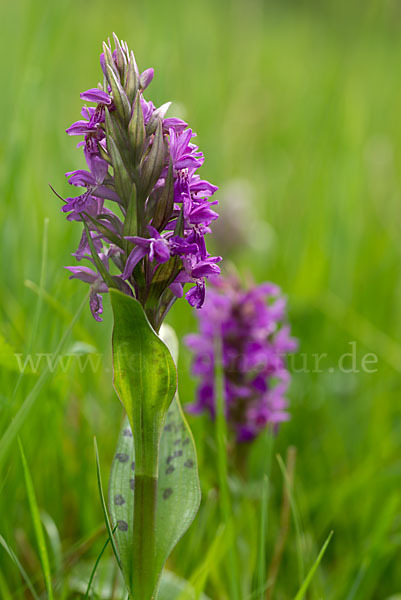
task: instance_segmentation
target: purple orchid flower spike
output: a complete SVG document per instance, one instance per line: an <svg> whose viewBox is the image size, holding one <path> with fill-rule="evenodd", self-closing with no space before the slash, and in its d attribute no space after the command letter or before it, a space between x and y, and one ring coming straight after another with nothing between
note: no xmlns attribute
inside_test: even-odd
<svg viewBox="0 0 401 600"><path fill-rule="evenodd" d="M214 279L203 307L198 313L199 333L186 336L185 343L194 354L192 370L194 376L200 377L196 403L187 406L188 411L197 414L206 411L214 418L215 412L215 337L221 338L226 417L238 441L251 441L269 424L276 428L280 423L289 419L286 396L290 378L286 363L286 354L296 350L297 342L290 334L290 328L286 322L286 304L278 286L269 283L244 289L236 276ZM201 292L191 291L191 298L195 305ZM214 263L209 261L204 268L210 268Z"/></svg>
<svg viewBox="0 0 401 600"><path fill-rule="evenodd" d="M217 202L209 201L218 188L200 177L198 171L204 161L204 155L192 141L196 135L182 119L165 117L170 103L157 107L142 95L153 79L154 71L149 68L140 73L133 54L125 42L120 42L114 35L115 49L105 42L100 59L104 83L83 92L80 99L95 106L83 106L81 117L66 130L70 136L84 136L78 146L82 147L88 168L66 172L70 185L81 188L81 194L66 199L62 210L70 221L81 221L85 229L75 256L79 260L88 259L92 267L68 267L72 278L80 279L91 286L90 307L95 319L101 321L102 307L100 295L114 287L136 298L142 305L156 331L175 300L184 295L184 287L188 282L194 285L185 295L190 305L200 309L205 299L205 278L219 274L219 257L211 257L206 248L205 237L210 231L210 225L218 216L214 209Z"/></svg>

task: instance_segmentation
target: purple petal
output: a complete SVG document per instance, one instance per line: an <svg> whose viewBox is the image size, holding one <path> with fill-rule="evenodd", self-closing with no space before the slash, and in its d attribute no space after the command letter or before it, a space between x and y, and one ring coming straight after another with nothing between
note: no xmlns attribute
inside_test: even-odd
<svg viewBox="0 0 401 600"><path fill-rule="evenodd" d="M120 198L114 190L102 185L98 186L96 186L95 190L92 192L95 193L97 197L121 203L121 199Z"/></svg>
<svg viewBox="0 0 401 600"><path fill-rule="evenodd" d="M149 85L153 79L154 75L154 69L152 68L147 68L140 76L140 83L142 90L145 90Z"/></svg>
<svg viewBox="0 0 401 600"><path fill-rule="evenodd" d="M220 274L220 270L219 266L213 263L208 262L204 261L200 261L192 270L192 274L194 278L198 278L205 277L213 275L217 275Z"/></svg>
<svg viewBox="0 0 401 600"><path fill-rule="evenodd" d="M100 322L103 320L100 315L103 313L103 306L102 299L101 295L96 293L97 292L91 292L90 297L90 309L92 313L92 314L96 321Z"/></svg>
<svg viewBox="0 0 401 600"><path fill-rule="evenodd" d="M174 118L167 118L163 120L163 127L164 131L168 132L170 128L177 132L181 132L185 130L188 125L186 122L180 119L176 118L172 117Z"/></svg>
<svg viewBox="0 0 401 600"><path fill-rule="evenodd" d="M69 184L79 187L87 187L92 185L96 185L96 181L94 177L90 172L83 170L75 170L77 171L72 171L65 174L68 179L69 177Z"/></svg>
<svg viewBox="0 0 401 600"><path fill-rule="evenodd" d="M137 244L135 245L140 246L144 248L149 249L152 240L149 238L145 238L137 236L125 236L125 240L126 239L131 242Z"/></svg>
<svg viewBox="0 0 401 600"><path fill-rule="evenodd" d="M139 246L136 246L131 252L127 260L124 271L122 275L122 279L127 279L131 276L133 271L135 267L139 262L147 253L146 249Z"/></svg>
<svg viewBox="0 0 401 600"><path fill-rule="evenodd" d="M82 266L66 266L65 268L73 274L68 279L78 279L87 283L92 284L98 279L98 274L88 267Z"/></svg>
<svg viewBox="0 0 401 600"><path fill-rule="evenodd" d="M66 133L69 135L84 135L94 130L89 126L89 121L79 120L71 125L67 130L66 128Z"/></svg>
<svg viewBox="0 0 401 600"><path fill-rule="evenodd" d="M205 180L198 180L198 181L190 183L190 187L191 191L195 193L201 197L209 197L215 193L218 189L218 187Z"/></svg>
<svg viewBox="0 0 401 600"><path fill-rule="evenodd" d="M162 239L162 237L155 227L154 229L152 225L148 225L147 228L151 236L152 237L157 240L158 239Z"/></svg>
<svg viewBox="0 0 401 600"><path fill-rule="evenodd" d="M106 77L107 77L107 71L106 66L104 53L102 52L100 56L100 64L103 72Z"/></svg>
<svg viewBox="0 0 401 600"><path fill-rule="evenodd" d="M177 298L181 298L183 295L183 287L180 283L174 282L171 284L170 284L169 288L172 292Z"/></svg>
<svg viewBox="0 0 401 600"><path fill-rule="evenodd" d="M185 296L190 305L198 309L203 305L205 298L205 285L203 281L200 281L192 288L185 294Z"/></svg>
<svg viewBox="0 0 401 600"><path fill-rule="evenodd" d="M189 218L190 222L194 224L207 223L218 218L218 214L210 208L209 203L205 203L197 207L191 211Z"/></svg>
<svg viewBox="0 0 401 600"><path fill-rule="evenodd" d="M176 169L194 168L198 168L202 166L204 159L202 158L198 158L194 156L189 154L185 154L176 161L174 165Z"/></svg>
<svg viewBox="0 0 401 600"><path fill-rule="evenodd" d="M91 172L94 177L96 184L102 184L105 178L108 171L108 163L103 159L99 156L95 154L86 154L86 159Z"/></svg>
<svg viewBox="0 0 401 600"><path fill-rule="evenodd" d="M151 243L151 251L149 255L150 260L156 259L157 263L164 263L168 261L170 257L170 251L167 243L165 239L155 240L155 241Z"/></svg>
<svg viewBox="0 0 401 600"><path fill-rule="evenodd" d="M87 101L105 104L107 105L111 104L112 101L109 95L103 91L97 88L92 88L80 94L80 98Z"/></svg>

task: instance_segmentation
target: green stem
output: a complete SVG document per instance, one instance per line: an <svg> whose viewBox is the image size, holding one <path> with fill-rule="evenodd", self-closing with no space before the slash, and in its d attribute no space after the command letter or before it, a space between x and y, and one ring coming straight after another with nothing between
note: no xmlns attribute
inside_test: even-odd
<svg viewBox="0 0 401 600"><path fill-rule="evenodd" d="M157 493L157 477L151 477L147 475L140 474L136 474L135 481L134 518L133 541L133 556L134 564L132 586L133 598L140 600L153 600L154 596L154 591L157 583L154 578L155 536Z"/></svg>
<svg viewBox="0 0 401 600"><path fill-rule="evenodd" d="M231 503L230 492L228 484L227 443L227 432L225 414L224 383L224 377L222 359L222 341L221 336L214 338L215 366L216 411L217 456L217 462L219 478L219 489L221 497L221 514L231 540L228 552L229 585L230 595L230 600L240 600L240 585L236 575L239 573L237 555L235 535L233 524L234 520Z"/></svg>
<svg viewBox="0 0 401 600"><path fill-rule="evenodd" d="M146 433L141 425L141 431L134 432L135 454L135 484L134 507L133 540L133 560L132 583L131 588L134 600L153 600L157 581L154 564L156 553L156 518L159 450L160 442L156 431ZM137 415L136 421L142 423L142 415Z"/></svg>

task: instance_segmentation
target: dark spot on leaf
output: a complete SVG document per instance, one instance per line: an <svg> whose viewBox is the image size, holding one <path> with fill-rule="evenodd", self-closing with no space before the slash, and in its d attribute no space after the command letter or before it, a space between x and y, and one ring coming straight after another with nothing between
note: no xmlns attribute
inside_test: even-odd
<svg viewBox="0 0 401 600"><path fill-rule="evenodd" d="M124 428L123 435L125 437L132 437L132 433L131 429L127 428L125 430Z"/></svg>
<svg viewBox="0 0 401 600"><path fill-rule="evenodd" d="M118 529L121 531L127 531L128 529L128 523L123 520L119 520L117 521Z"/></svg>
<svg viewBox="0 0 401 600"><path fill-rule="evenodd" d="M129 459L129 455L125 453L117 453L116 456L116 458L119 462L124 463L128 461Z"/></svg>
<svg viewBox="0 0 401 600"><path fill-rule="evenodd" d="M174 445L177 445L181 443L181 438L178 438L180 439L177 439L174 441Z"/></svg>
<svg viewBox="0 0 401 600"><path fill-rule="evenodd" d="M125 504L125 500L123 496L120 494L119 494L114 497L114 502L115 504L120 506L124 504Z"/></svg>
<svg viewBox="0 0 401 600"><path fill-rule="evenodd" d="M166 426L165 424L164 431L170 432L172 430L172 426L171 424L167 424Z"/></svg>
<svg viewBox="0 0 401 600"><path fill-rule="evenodd" d="M178 450L176 451L175 451L173 456L174 458L179 457L181 457L183 453L183 451L182 450Z"/></svg>
<svg viewBox="0 0 401 600"><path fill-rule="evenodd" d="M135 462L134 460L131 464L131 469L134 470L135 470Z"/></svg>
<svg viewBox="0 0 401 600"><path fill-rule="evenodd" d="M166 488L163 492L163 499L167 499L172 495L173 491L171 488Z"/></svg>
<svg viewBox="0 0 401 600"><path fill-rule="evenodd" d="M130 488L133 489L135 488L135 479L130 479Z"/></svg>
<svg viewBox="0 0 401 600"><path fill-rule="evenodd" d="M190 443L190 438L188 437L183 440L183 445L186 445Z"/></svg>
<svg viewBox="0 0 401 600"><path fill-rule="evenodd" d="M169 455L166 460L167 464L168 464L173 460L174 456L170 455Z"/></svg>
<svg viewBox="0 0 401 600"><path fill-rule="evenodd" d="M188 468L193 468L194 464L194 461L192 459L188 459L184 462L184 466Z"/></svg>
<svg viewBox="0 0 401 600"><path fill-rule="evenodd" d="M166 469L165 473L168 474L172 473L175 469L173 465L171 465Z"/></svg>

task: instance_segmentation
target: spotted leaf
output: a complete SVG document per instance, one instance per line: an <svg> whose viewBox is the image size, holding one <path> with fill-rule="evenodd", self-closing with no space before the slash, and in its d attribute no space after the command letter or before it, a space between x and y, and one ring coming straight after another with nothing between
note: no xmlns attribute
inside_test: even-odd
<svg viewBox="0 0 401 600"><path fill-rule="evenodd" d="M154 568L159 578L165 562L174 547L193 521L200 503L200 492L195 445L191 432L180 405L177 393L168 410L162 433L159 451L155 529L155 545ZM134 442L128 418L125 417L120 434L112 467L109 489L109 505L113 529L117 525L115 537L121 560L123 573L128 586L131 580L131 572L133 568L133 536L135 481L135 455ZM178 345L173 329L163 325L161 335L176 360Z"/></svg>

